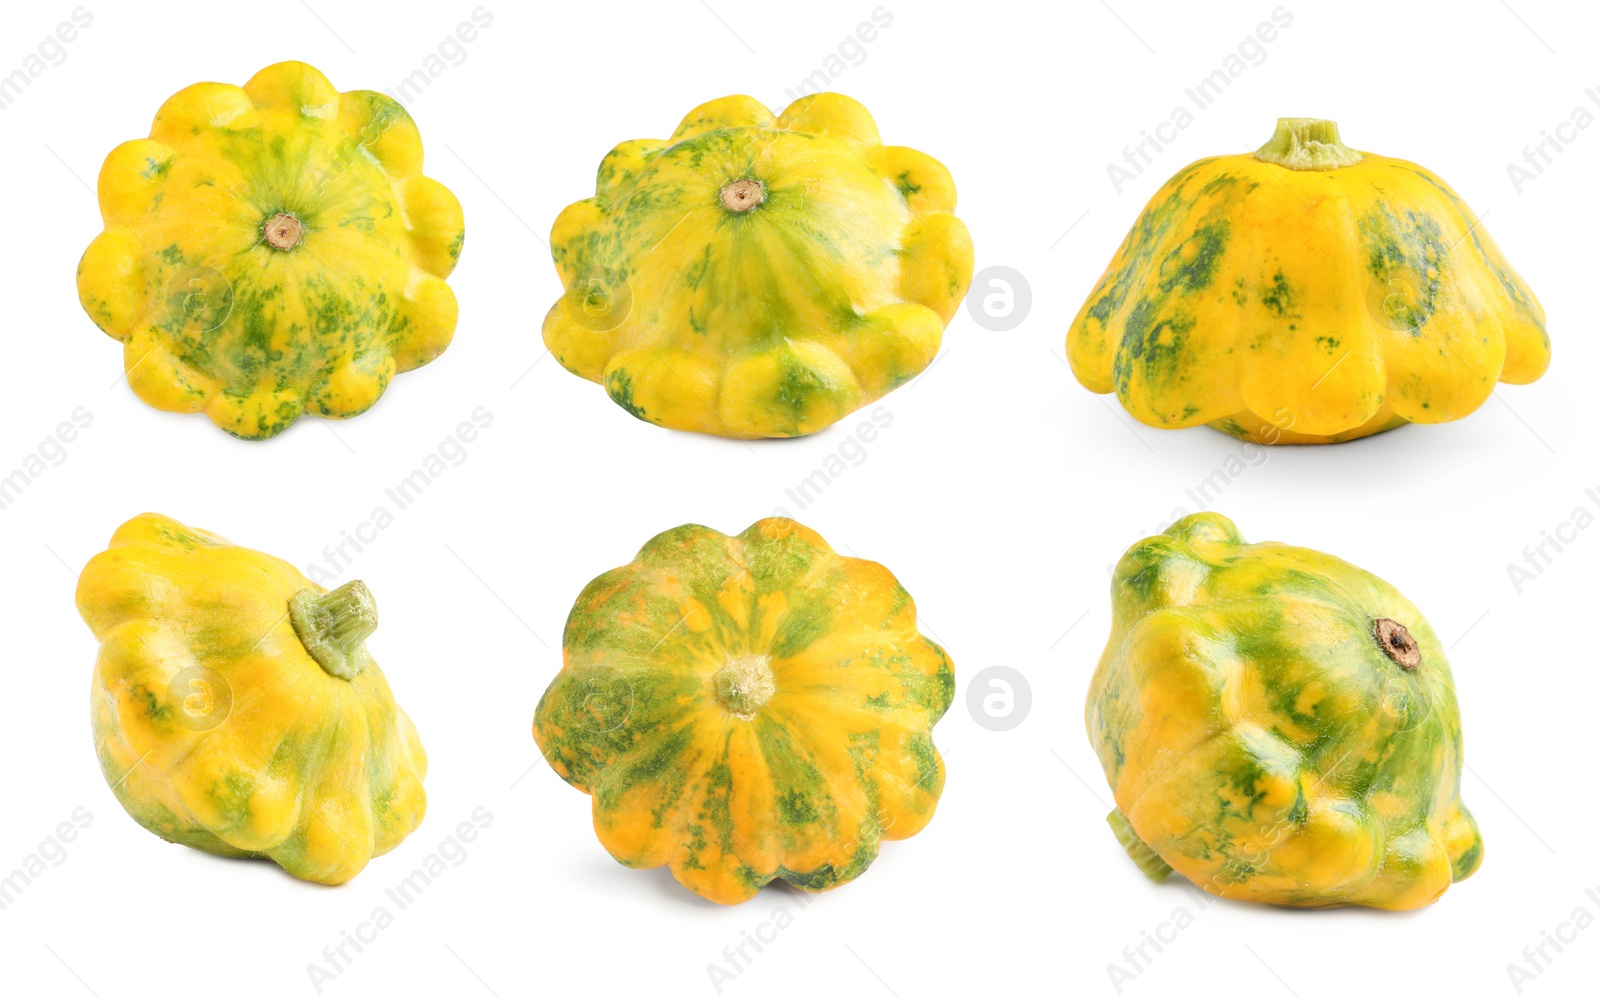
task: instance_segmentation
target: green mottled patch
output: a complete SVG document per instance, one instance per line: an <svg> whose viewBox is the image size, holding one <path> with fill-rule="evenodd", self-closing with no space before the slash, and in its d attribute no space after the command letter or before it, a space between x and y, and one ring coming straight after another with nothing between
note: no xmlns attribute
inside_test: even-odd
<svg viewBox="0 0 1600 999"><path fill-rule="evenodd" d="M1092 296L1085 318L1115 336L1116 316L1122 315L1121 331L1112 354L1112 379L1118 393L1127 394L1136 370L1141 370L1148 381L1160 385L1181 377L1185 337L1196 322L1191 311L1177 309L1172 301L1209 290L1230 242L1231 226L1223 209L1235 192L1237 178L1226 175L1212 177L1195 192L1187 192L1188 183L1206 161L1200 161L1174 176L1144 211L1124 242L1117 270L1105 278ZM1214 206L1189 232L1179 229L1182 222L1196 213L1199 200L1209 198ZM1138 283L1157 260L1155 283L1138 290ZM1244 285L1236 283L1230 292L1243 305Z"/></svg>
<svg viewBox="0 0 1600 999"><path fill-rule="evenodd" d="M783 724L762 715L756 721L759 742L769 778L772 782L780 825L808 827L820 823L832 830L838 819L827 777L815 764L808 749Z"/></svg>
<svg viewBox="0 0 1600 999"><path fill-rule="evenodd" d="M624 752L618 764L604 771L604 779L593 789L601 808L615 808L622 797L640 785L656 785L663 781L670 785L683 780L685 776L681 767L682 758L693 737L692 730L686 728L673 732L669 732L639 746L637 752Z"/></svg>
<svg viewBox="0 0 1600 999"><path fill-rule="evenodd" d="M172 712L163 699L143 684L135 684L129 689L128 694L129 699L137 703L142 713L153 722L165 722L171 718Z"/></svg>
<svg viewBox="0 0 1600 999"><path fill-rule="evenodd" d="M786 707L803 690L785 684L782 664L796 662L841 624L842 594L860 583L811 534L758 524L734 539L699 525L684 525L652 537L631 564L598 576L583 590L568 619L564 640L565 667L547 689L535 713L535 731L546 757L570 783L595 795L596 823L647 821L680 849L673 866L681 879L713 867L755 889L775 876L736 859L748 853L747 832L734 827L740 780L758 779L771 785L770 832L785 851L813 849L819 840L859 843L848 864L775 875L817 889L856 876L877 852L880 771L921 790L915 807L930 812L941 789L936 752L928 730L904 732L905 751L894 759L881 758L882 729L813 730ZM827 662L833 669L878 671L892 680L864 699L885 726L933 725L955 696L953 668L941 649L933 674L901 644L885 640L877 624L846 617L870 649L855 655L829 649ZM713 669L736 655L770 656L780 694L748 714L733 714L717 696ZM852 761L846 771L824 770L822 740L839 739ZM895 595L881 628L891 627L910 606L910 597L886 578ZM754 773L734 765L735 739L761 753ZM739 622L729 611L729 592L744 592ZM863 796L870 807L861 830L855 827ZM821 696L839 696L820 681L810 690ZM641 857L617 856L624 864L643 864ZM771 634L769 644L757 644L754 636Z"/></svg>
<svg viewBox="0 0 1600 999"><path fill-rule="evenodd" d="M905 679L905 696L907 701L925 709L930 719L936 721L944 715L954 698L955 682L953 665L943 648L930 640L926 643L939 655L940 663L937 672L931 677L912 672L909 668L911 664L909 657L903 656L891 657L898 671Z"/></svg>
<svg viewBox="0 0 1600 999"><path fill-rule="evenodd" d="M1187 335L1194 327L1196 321L1192 314L1177 312L1162 317L1164 298L1139 300L1128 314L1120 344L1113 363L1113 376L1119 392L1127 393L1136 369L1142 372L1146 380L1158 384L1182 377Z"/></svg>
<svg viewBox="0 0 1600 999"><path fill-rule="evenodd" d="M1523 317L1542 332L1546 332L1545 320L1540 309L1536 307L1532 293L1497 253L1492 253L1484 242L1480 216L1474 216L1456 193L1440 180L1425 169L1409 165L1406 169L1439 191L1456 210L1460 222L1466 230L1466 234L1479 258L1496 278L1502 289L1514 303ZM1544 340L1548 347L1548 335Z"/></svg>
<svg viewBox="0 0 1600 999"><path fill-rule="evenodd" d="M907 743L907 752L915 764L916 776L913 785L927 795L936 796L939 792L941 780L938 768L939 758L930 735L926 733L916 733Z"/></svg>
<svg viewBox="0 0 1600 999"><path fill-rule="evenodd" d="M1296 305L1294 293L1283 271L1279 269L1274 273L1271 283L1261 292L1261 304L1281 318L1292 314Z"/></svg>
<svg viewBox="0 0 1600 999"><path fill-rule="evenodd" d="M722 852L736 852L737 846L730 805L734 781L732 771L725 761L726 739L724 745L724 757L709 767L704 778L702 805L696 818L714 833L714 842ZM713 839L708 839L702 826L698 824L691 828L689 861L699 867L698 856Z"/></svg>
<svg viewBox="0 0 1600 999"><path fill-rule="evenodd" d="M856 852L844 866L825 865L813 870L804 872L781 868L777 876L799 888L811 891L822 891L852 880L864 871L877 856L881 834L874 828L871 835L863 835L857 840L860 844Z"/></svg>
<svg viewBox="0 0 1600 999"><path fill-rule="evenodd" d="M1227 417L1212 422L1209 425L1231 436L1241 439L1247 440L1251 439L1251 434L1247 431L1232 417Z"/></svg>
<svg viewBox="0 0 1600 999"><path fill-rule="evenodd" d="M1481 862L1484 848L1481 838L1477 838L1461 856L1453 859L1452 864L1453 881L1459 881L1469 876L1475 871Z"/></svg>
<svg viewBox="0 0 1600 999"><path fill-rule="evenodd" d="M774 643L773 654L781 658L791 657L799 654L831 630L834 606L827 599L801 599L791 604L784 616L783 628Z"/></svg>
<svg viewBox="0 0 1600 999"><path fill-rule="evenodd" d="M232 771L220 779L211 789L210 796L213 803L222 813L222 823L218 832L236 831L248 827L251 821L250 802L255 793L256 781L252 775L241 771Z"/></svg>
<svg viewBox="0 0 1600 999"><path fill-rule="evenodd" d="M827 394L833 388L814 370L791 357L785 359L783 375L776 385L773 403L774 408L785 415L792 426L804 422L808 411L820 396Z"/></svg>
<svg viewBox="0 0 1600 999"><path fill-rule="evenodd" d="M1390 291L1381 298L1383 310L1392 329L1408 330L1416 337L1433 314L1442 285L1442 272L1450 251L1438 221L1426 214L1408 209L1396 214L1386 203L1380 202L1358 222L1358 231L1367 256L1367 271L1380 288Z"/></svg>
<svg viewBox="0 0 1600 999"><path fill-rule="evenodd" d="M1273 845L1296 837L1317 812L1331 807L1369 830L1374 842L1401 844L1465 813L1451 784L1460 776L1460 730L1452 682L1439 639L1391 587L1359 569L1306 549L1244 543L1231 523L1211 513L1183 518L1164 534L1130 548L1115 571L1113 639L1090 692L1090 732L1108 776L1120 789L1158 778L1167 787L1193 791L1168 795L1185 820L1170 837L1149 843L1170 863L1178 854L1217 865L1218 886L1247 883L1258 875L1294 880L1304 872L1274 854ZM1174 726L1217 726L1192 759L1164 760L1162 774L1128 775L1122 744L1143 724L1141 686L1179 676L1213 684L1187 704L1167 704ZM1306 886L1269 899L1292 904L1382 904L1425 870L1405 846L1382 853L1367 882L1351 886ZM1372 632L1376 618L1402 619L1424 651L1421 667L1406 671L1386 655ZM1177 663L1143 663L1132 656L1149 628L1190 650ZM1252 706L1237 725L1224 725L1216 704L1234 698L1234 690L1253 692L1235 704ZM1450 860L1459 879L1476 868L1482 844L1475 841ZM1283 780L1294 780L1294 799L1283 801ZM1313 616L1322 626L1303 626Z"/></svg>
<svg viewBox="0 0 1600 999"><path fill-rule="evenodd" d="M798 826L808 826L820 819L820 813L811 798L793 787L782 792L778 797L776 802L778 819L783 825Z"/></svg>
<svg viewBox="0 0 1600 999"><path fill-rule="evenodd" d="M1231 224L1224 218L1217 218L1200 226L1161 262L1158 285L1162 292L1177 290L1180 294L1189 295L1205 290L1210 286L1217 266L1226 248L1231 232Z"/></svg>
<svg viewBox="0 0 1600 999"><path fill-rule="evenodd" d="M619 406L632 415L642 420L650 420L645 410L633 403L633 385L631 373L622 369L616 369L606 376L605 388L610 398Z"/></svg>

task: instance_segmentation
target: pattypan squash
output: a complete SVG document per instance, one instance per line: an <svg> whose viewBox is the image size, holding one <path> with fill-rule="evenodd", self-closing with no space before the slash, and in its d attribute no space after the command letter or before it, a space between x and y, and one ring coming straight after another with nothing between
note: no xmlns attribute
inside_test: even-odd
<svg viewBox="0 0 1600 999"><path fill-rule="evenodd" d="M1454 685L1443 646L1414 605L1378 577L1324 553L1277 543L1247 544L1229 519L1201 512L1131 547L1114 570L1112 632L1088 692L1087 729L1116 798L1110 824L1132 858L1156 881L1175 870L1214 896L1297 907L1358 905L1397 910L1424 907L1478 868L1484 850L1475 821L1460 799L1462 736Z"/></svg>
<svg viewBox="0 0 1600 999"><path fill-rule="evenodd" d="M836 554L818 534L790 520L774 517L733 536L690 524L652 538L631 563L597 577L582 591L565 625L563 666L538 703L533 732L545 758L564 780L592 796L593 825L603 846L622 864L642 869L666 865L683 886L718 903L742 903L776 877L808 891L826 890L859 876L876 857L881 840L909 838L930 821L946 775L930 731L952 702L953 666L941 647L919 634L913 600L882 565Z"/></svg>
<svg viewBox="0 0 1600 999"><path fill-rule="evenodd" d="M668 140L635 140L616 146L600 165L595 197L568 206L554 222L549 245L565 291L544 319L544 339L553 356L572 373L602 384L615 402L637 418L666 427L738 438L787 437L816 432L910 379L929 365L972 277L973 250L966 228L953 214L957 196L951 175L937 160L910 148L882 145L874 119L857 101L824 92L798 99L777 118L751 97L735 96L708 102L689 113Z"/></svg>
<svg viewBox="0 0 1600 999"><path fill-rule="evenodd" d="M393 849L421 822L427 758L414 728L363 644L378 624L371 593L357 580L327 593L286 562L160 515L146 513L126 522L79 576L76 607L101 643L91 691L94 740L102 771L121 805L141 826L169 841L226 857L267 857L299 879L337 885L357 875L371 858Z"/></svg>
<svg viewBox="0 0 1600 999"><path fill-rule="evenodd" d="M422 174L422 148L417 129L403 106L369 90L339 93L320 72L301 62L284 62L264 69L243 86L200 83L177 92L158 111L149 138L125 142L110 153L100 172L98 193L105 229L86 250L78 269L79 300L96 325L123 344L128 383L142 400L160 410L204 413L218 426L239 438L260 439L278 434L306 412L334 418L354 417L375 403L395 373L427 364L447 347L457 323L457 303L445 280L456 264L464 234L460 205L446 188Z"/></svg>
<svg viewBox="0 0 1600 999"><path fill-rule="evenodd" d="M1154 428L1181 428L1204 424L1257 443L1332 443L1366 436L1407 423L1440 423L1464 417L1482 405L1499 381L1527 384L1543 374L1551 356L1542 308L1465 203L1442 179L1413 162L1357 151L1342 144L1334 122L1281 118L1275 136L1255 153L1200 159L1173 176L1146 206L1076 318L1067 337L1068 359L1079 382L1096 393L1115 393L1131 415Z"/></svg>

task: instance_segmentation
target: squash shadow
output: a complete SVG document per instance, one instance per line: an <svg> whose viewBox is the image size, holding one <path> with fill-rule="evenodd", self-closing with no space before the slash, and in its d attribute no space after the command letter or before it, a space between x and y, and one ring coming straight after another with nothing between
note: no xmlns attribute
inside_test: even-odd
<svg viewBox="0 0 1600 999"><path fill-rule="evenodd" d="M626 873L628 882L636 886L642 881L647 885L650 894L684 909L702 912L714 912L728 908L701 896L681 885L674 877L668 865L642 870L627 868L619 864L613 864L617 868Z"/></svg>
<svg viewBox="0 0 1600 999"><path fill-rule="evenodd" d="M1322 907L1300 907L1275 905L1211 895L1175 871L1165 879L1151 887L1165 896L1181 896L1197 908L1199 916L1214 910L1242 915L1269 912L1273 917L1289 918L1362 920L1393 920L1419 918L1430 909L1431 905L1409 910L1387 910L1374 907L1348 904Z"/></svg>

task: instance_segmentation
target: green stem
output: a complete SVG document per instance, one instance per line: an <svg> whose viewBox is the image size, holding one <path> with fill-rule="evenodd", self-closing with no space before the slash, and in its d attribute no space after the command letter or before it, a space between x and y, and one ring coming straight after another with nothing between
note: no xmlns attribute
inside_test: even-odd
<svg viewBox="0 0 1600 999"><path fill-rule="evenodd" d="M1256 158L1294 170L1332 170L1360 162L1363 157L1360 152L1343 144L1340 138L1337 125L1334 121L1306 118L1279 118L1273 137L1255 152Z"/></svg>
<svg viewBox="0 0 1600 999"><path fill-rule="evenodd" d="M713 682L718 697L728 709L736 715L747 720L776 692L776 682L767 656L747 653L733 656L713 674Z"/></svg>
<svg viewBox="0 0 1600 999"><path fill-rule="evenodd" d="M1172 872L1172 868L1163 861L1158 854L1139 837L1120 809L1113 810L1106 818L1116 837L1130 857L1144 874L1154 882L1163 882Z"/></svg>
<svg viewBox="0 0 1600 999"><path fill-rule="evenodd" d="M309 588L294 594L289 603L290 621L307 652L329 675L348 681L354 679L371 660L363 642L376 631L378 623L377 607L370 591L362 581L354 580L326 593L319 593Z"/></svg>
<svg viewBox="0 0 1600 999"><path fill-rule="evenodd" d="M264 241L278 251L287 251L299 244L304 232L304 224L293 215L285 212L281 212L276 214L264 224L262 232Z"/></svg>
<svg viewBox="0 0 1600 999"><path fill-rule="evenodd" d="M762 204L766 198L766 190L761 182L751 179L740 179L728 183L719 191L719 198L724 208L735 214L747 212Z"/></svg>

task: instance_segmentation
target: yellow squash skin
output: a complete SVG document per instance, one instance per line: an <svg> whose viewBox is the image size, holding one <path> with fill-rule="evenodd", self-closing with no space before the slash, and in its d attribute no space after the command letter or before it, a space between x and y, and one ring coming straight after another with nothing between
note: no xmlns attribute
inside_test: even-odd
<svg viewBox="0 0 1600 999"><path fill-rule="evenodd" d="M1488 398L1497 381L1527 384L1545 372L1551 355L1542 308L1471 211L1442 179L1415 163L1343 147L1332 122L1284 118L1275 137L1257 153L1201 159L1174 175L1147 205L1073 323L1067 339L1067 354L1078 381L1097 394L1114 392L1131 415L1154 428L1181 428L1204 424L1258 443L1331 443L1358 438L1406 423L1440 423L1467 416Z"/></svg>
<svg viewBox="0 0 1600 999"><path fill-rule="evenodd" d="M421 366L445 351L457 323L457 303L445 280L456 264L464 234L460 205L447 189L422 174L422 148L417 129L403 106L369 90L339 93L320 72L301 62L284 62L263 69L242 88L213 82L186 87L161 106L148 138L123 143L109 154L99 176L98 193L105 229L89 246L78 267L78 292L85 311L104 332L123 343L128 383L146 404L172 412L203 412L221 429L248 440L272 437L308 411L329 418L354 417L375 403L395 373Z"/></svg>
<svg viewBox="0 0 1600 999"><path fill-rule="evenodd" d="M426 756L412 723L395 702L382 671L366 655L362 640L376 625L376 612L362 583L350 583L328 594L286 562L160 515L146 513L126 522L80 575L76 599L79 612L101 643L91 693L94 740L104 776L130 817L164 839L225 857L269 857L298 879L340 884L357 875L371 858L393 849L421 822L425 808ZM345 659L320 664L328 649L342 650ZM325 638L312 653L301 636ZM360 670L346 680L329 669Z"/></svg>
<svg viewBox="0 0 1600 999"><path fill-rule="evenodd" d="M861 104L835 93L802 97L776 117L751 97L735 96L708 102L688 114L669 140L636 140L617 146L601 163L595 197L571 205L556 219L549 242L565 291L544 320L544 339L550 351L567 370L603 385L613 400L638 418L661 426L738 438L785 437L814 433L900 385L927 367L972 278L973 249L965 226L953 215L957 196L951 174L937 160L910 148L882 145L875 122Z"/></svg>
<svg viewBox="0 0 1600 999"><path fill-rule="evenodd" d="M1230 520L1211 512L1192 515L1130 548L1114 571L1112 633L1089 690L1086 725L1118 804L1109 821L1132 858L1156 881L1173 868L1201 888L1221 897L1295 907L1357 905L1396 910L1425 907L1478 868L1484 849L1475 821L1460 799L1462 736L1453 682L1443 646L1414 605L1381 579L1327 554L1277 543L1247 544Z"/></svg>
<svg viewBox="0 0 1600 999"><path fill-rule="evenodd" d="M736 537L691 524L665 532L648 542L632 563L597 577L581 593L565 626L563 667L537 706L533 733L547 761L566 782L591 795L594 827L602 844L619 862L638 869L668 865L681 885L725 905L747 900L775 877L809 891L824 891L859 876L877 855L880 840L910 838L931 820L946 774L930 733L954 694L953 666L941 647L918 633L913 600L881 564L837 555L820 536L792 520L763 519Z"/></svg>

